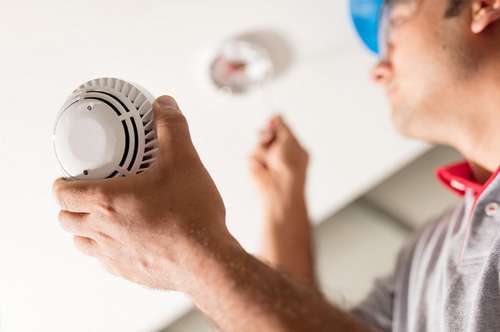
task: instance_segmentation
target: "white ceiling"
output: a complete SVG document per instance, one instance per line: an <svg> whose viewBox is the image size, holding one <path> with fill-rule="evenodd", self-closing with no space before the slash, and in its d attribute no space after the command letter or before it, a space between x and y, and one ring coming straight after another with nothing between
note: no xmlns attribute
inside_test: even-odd
<svg viewBox="0 0 500 332"><path fill-rule="evenodd" d="M148 331L173 320L191 304L183 295L147 290L109 276L94 262L77 253L70 238L61 231L56 220L57 208L51 196L51 183L60 173L52 152L50 136L55 115L69 93L81 83L94 77L113 76L137 82L155 94L172 94L177 98L190 122L194 140L203 159L219 186L228 208L228 224L235 234L251 251L258 245L260 210L247 169L247 156L255 141L256 131L273 112L261 93L231 98L213 90L203 75L207 56L224 38L246 31L263 30L277 32L287 39L294 52L292 66L266 93L276 107L283 111L313 155L308 191L313 219L320 220L424 149L422 145L403 140L391 131L383 96L369 83L367 71L374 61L359 45L351 31L345 0L256 0L252 1L224 0L201 1L191 0L93 0L85 1L63 0L0 0L0 96L2 101L0 129L0 208L0 327L7 331Z"/></svg>

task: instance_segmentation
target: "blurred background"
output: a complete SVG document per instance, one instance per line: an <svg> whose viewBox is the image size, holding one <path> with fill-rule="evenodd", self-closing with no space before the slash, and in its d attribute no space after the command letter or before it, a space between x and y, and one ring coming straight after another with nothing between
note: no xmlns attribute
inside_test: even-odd
<svg viewBox="0 0 500 332"><path fill-rule="evenodd" d="M248 170L248 157L257 142L258 131L274 113L282 113L312 155L307 191L311 216L316 229L318 267L322 288L331 300L349 307L365 295L375 277L390 272L397 249L411 233L454 201L454 197L443 190L434 178L434 167L461 158L452 151L408 140L394 132L384 94L370 82L369 72L376 60L361 44L353 30L346 0L209 0L89 0L84 2L73 0L0 0L0 95L2 102L0 128L0 210L0 332L71 331L203 331L212 328L193 308L189 298L179 293L153 291L110 276L94 261L77 252L70 237L61 230L57 221L58 208L51 194L52 181L62 175L53 152L51 137L57 113L69 94L82 83L98 77L117 77L138 83L155 95L168 94L175 96L189 121L193 140L205 164L218 186L226 204L229 229L250 253L259 248L261 212L259 200Z"/></svg>

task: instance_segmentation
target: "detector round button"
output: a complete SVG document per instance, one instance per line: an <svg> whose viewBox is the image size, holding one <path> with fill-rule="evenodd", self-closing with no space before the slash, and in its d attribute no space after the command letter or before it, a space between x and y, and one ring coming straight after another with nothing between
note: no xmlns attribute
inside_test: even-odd
<svg viewBox="0 0 500 332"><path fill-rule="evenodd" d="M106 152L109 148L109 137L101 124L92 117L84 117L77 123L73 123L69 135L68 144L75 158L84 163L98 163L98 162L106 159Z"/></svg>
<svg viewBox="0 0 500 332"><path fill-rule="evenodd" d="M84 100L75 103L62 112L57 122L54 135L54 143L58 159L66 172L72 177L99 178L107 177L117 169L116 160L120 160L124 152L125 135L122 122L117 120L118 115L115 110L105 103L98 101L91 101Z"/></svg>

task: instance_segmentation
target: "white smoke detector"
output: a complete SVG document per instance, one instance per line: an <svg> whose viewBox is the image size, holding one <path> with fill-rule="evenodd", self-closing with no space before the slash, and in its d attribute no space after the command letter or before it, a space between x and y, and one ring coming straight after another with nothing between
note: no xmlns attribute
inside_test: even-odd
<svg viewBox="0 0 500 332"><path fill-rule="evenodd" d="M209 68L212 81L218 89L233 94L243 94L254 88L262 85L273 76L273 61L267 49L261 45L251 41L236 38L228 40L224 43L214 56Z"/></svg>
<svg viewBox="0 0 500 332"><path fill-rule="evenodd" d="M58 114L53 134L53 143L57 159L66 176L73 179L101 179L138 174L144 171L155 161L158 150L154 125L153 107L154 99L152 95L139 86L116 78L100 78L88 82L80 86L68 99Z"/></svg>

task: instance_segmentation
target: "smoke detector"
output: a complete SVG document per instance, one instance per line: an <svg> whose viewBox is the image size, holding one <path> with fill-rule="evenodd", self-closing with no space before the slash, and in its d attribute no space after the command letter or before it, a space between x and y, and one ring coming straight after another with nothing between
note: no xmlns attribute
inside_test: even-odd
<svg viewBox="0 0 500 332"><path fill-rule="evenodd" d="M249 93L255 90L262 90L275 80L283 75L291 66L293 59L293 48L285 35L278 31L267 29L259 29L239 33L223 40L218 47L207 55L204 72L208 74L208 82L219 91L235 96Z"/></svg>
<svg viewBox="0 0 500 332"><path fill-rule="evenodd" d="M79 86L67 100L58 115L53 133L53 145L57 159L65 175L72 179L102 179L139 174L148 168L156 159L158 148L154 124L153 105L154 97L140 86L115 78L98 78Z"/></svg>
<svg viewBox="0 0 500 332"><path fill-rule="evenodd" d="M216 87L221 90L233 94L243 94L254 88L262 85L273 76L273 62L266 48L256 43L249 41L235 38L225 42L217 52L212 61L209 68L211 80Z"/></svg>

